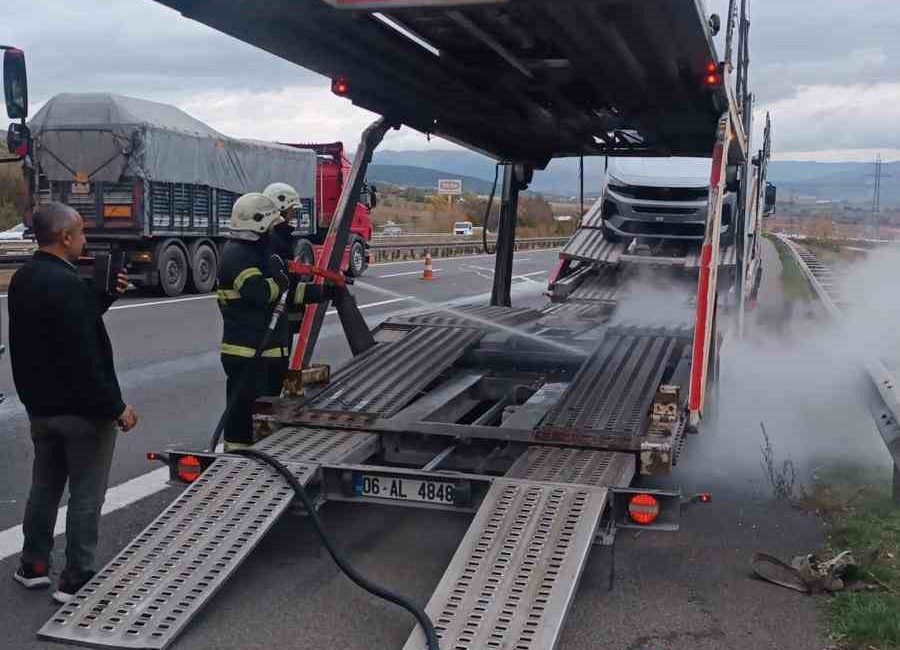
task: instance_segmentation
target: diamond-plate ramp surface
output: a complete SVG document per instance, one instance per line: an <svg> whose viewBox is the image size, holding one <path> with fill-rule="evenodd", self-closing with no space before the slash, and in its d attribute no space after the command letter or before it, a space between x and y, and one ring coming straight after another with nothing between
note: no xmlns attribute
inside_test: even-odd
<svg viewBox="0 0 900 650"><path fill-rule="evenodd" d="M395 324L466 327L489 329L495 323L503 325L514 326L536 319L541 315L538 310L527 308L517 308L485 305L487 306L466 306L455 309L451 312L443 311L430 311L418 314L391 318L388 322Z"/></svg>
<svg viewBox="0 0 900 650"><path fill-rule="evenodd" d="M572 237L560 253L561 259L571 259L589 261L617 265L627 246L627 242L610 242L605 239L601 230L588 228L580 228Z"/></svg>
<svg viewBox="0 0 900 650"><path fill-rule="evenodd" d="M217 460L173 503L80 591L71 602L63 606L37 633L40 638L98 647L161 649L167 647L245 559L293 499L293 491L275 471L252 460L223 458ZM305 484L315 471L316 465L292 463L287 467Z"/></svg>
<svg viewBox="0 0 900 650"><path fill-rule="evenodd" d="M609 493L605 489L504 479L496 479L426 608L435 624L443 650L551 650L556 644L594 538L595 530ZM422 628L416 627L403 650L425 650L426 645Z"/></svg>

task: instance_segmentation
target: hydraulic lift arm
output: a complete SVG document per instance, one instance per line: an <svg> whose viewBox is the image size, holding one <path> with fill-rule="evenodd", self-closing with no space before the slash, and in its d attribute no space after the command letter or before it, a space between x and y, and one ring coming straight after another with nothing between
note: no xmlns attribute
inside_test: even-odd
<svg viewBox="0 0 900 650"><path fill-rule="evenodd" d="M373 152L389 129L397 127L389 120L383 117L375 121L364 131L352 165L349 177L344 185L335 214L330 226L316 266L328 272L339 273L352 222L353 216ZM290 371L299 371L310 362L328 307L327 303L307 305L302 321L299 339L291 357ZM356 310L356 316L347 322L341 317L346 330L349 324L353 330L347 333L351 345L365 335L361 332L356 332L353 322L368 334L368 330L351 296L350 301L338 306L344 308L349 315ZM319 284L325 281L324 274L317 274L314 281Z"/></svg>

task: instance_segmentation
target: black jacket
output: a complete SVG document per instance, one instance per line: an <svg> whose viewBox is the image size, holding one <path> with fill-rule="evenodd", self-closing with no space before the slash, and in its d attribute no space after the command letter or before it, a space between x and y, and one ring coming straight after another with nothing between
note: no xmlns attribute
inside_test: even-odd
<svg viewBox="0 0 900 650"><path fill-rule="evenodd" d="M19 396L30 416L74 415L114 419L125 409L114 368L112 348L102 317L114 299L98 295L90 284L80 278L75 267L54 255L38 251L12 278L8 292L10 354L14 380Z"/></svg>
<svg viewBox="0 0 900 650"><path fill-rule="evenodd" d="M218 301L223 319L223 333L222 354L232 356L251 357L262 340L268 327L272 310L280 292L269 271L269 243L263 240L254 242L231 239L224 247L218 275ZM290 337L286 318L283 318L265 353L267 357L287 357L289 353Z"/></svg>

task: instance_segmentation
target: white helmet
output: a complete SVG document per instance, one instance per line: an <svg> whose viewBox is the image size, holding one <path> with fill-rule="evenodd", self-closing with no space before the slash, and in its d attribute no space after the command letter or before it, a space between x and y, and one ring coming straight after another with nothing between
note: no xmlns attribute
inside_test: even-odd
<svg viewBox="0 0 900 650"><path fill-rule="evenodd" d="M286 183L276 182L267 186L263 192L263 194L272 200L282 212L292 208L296 208L300 206L300 198L298 192L290 185Z"/></svg>
<svg viewBox="0 0 900 650"><path fill-rule="evenodd" d="M258 239L260 234L266 233L271 228L283 221L277 206L271 199L260 193L247 193L238 198L233 205L230 221L230 229L233 237L254 241Z"/></svg>

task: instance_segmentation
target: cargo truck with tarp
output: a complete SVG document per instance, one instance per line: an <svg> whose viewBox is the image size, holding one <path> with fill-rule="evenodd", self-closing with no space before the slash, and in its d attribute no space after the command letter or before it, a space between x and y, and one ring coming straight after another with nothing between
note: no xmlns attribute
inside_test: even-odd
<svg viewBox="0 0 900 650"><path fill-rule="evenodd" d="M220 249L226 238L232 205L240 194L261 191L272 182L287 182L296 188L302 200L294 231L298 254L308 258L315 254L317 226L327 215L317 213L317 191L327 177L340 193L340 176L329 173L332 163L319 155L313 145L304 148L228 137L171 105L108 93L56 94L37 112L28 125L33 139L33 204L53 200L73 205L85 219L89 253L117 249L124 252L130 278L138 285L160 288L168 296L178 295L187 289L204 293L215 287ZM359 205L356 226L347 250L357 247L355 273L364 271L371 232L367 205Z"/></svg>

